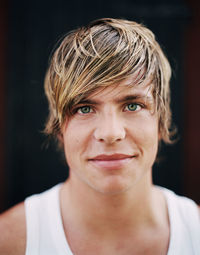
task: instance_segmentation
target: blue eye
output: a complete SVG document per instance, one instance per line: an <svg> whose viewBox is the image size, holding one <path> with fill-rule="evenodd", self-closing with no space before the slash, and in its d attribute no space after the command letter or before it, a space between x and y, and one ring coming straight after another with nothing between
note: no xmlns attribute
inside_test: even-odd
<svg viewBox="0 0 200 255"><path fill-rule="evenodd" d="M80 107L77 112L82 114L86 114L91 112L91 110L92 110L90 106L82 106L84 107Z"/></svg>
<svg viewBox="0 0 200 255"><path fill-rule="evenodd" d="M128 111L135 111L140 109L141 107L139 104L135 103L131 103L127 105L126 108Z"/></svg>

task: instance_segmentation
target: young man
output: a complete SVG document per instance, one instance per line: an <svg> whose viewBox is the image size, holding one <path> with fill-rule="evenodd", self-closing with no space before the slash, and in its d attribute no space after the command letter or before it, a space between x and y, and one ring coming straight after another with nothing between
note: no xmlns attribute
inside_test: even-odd
<svg viewBox="0 0 200 255"><path fill-rule="evenodd" d="M157 155L158 145L162 140L167 143L171 143L171 134L170 130L171 122L169 81L171 73L170 67L152 32L143 26L134 22L107 18L95 21L87 26L70 32L63 40L53 56L45 79L45 89L49 102L49 116L45 130L48 135L52 135L58 140L59 146L63 148L70 171L69 177L65 182L41 194L30 197L1 216L0 221L1 234L0 241L0 254L23 254L30 255L34 254L83 255L108 255L113 254L120 255L147 254L156 255L191 255L200 253L200 225L199 212L196 204L189 199L177 196L172 192L163 188L157 187L152 184L152 168Z"/></svg>

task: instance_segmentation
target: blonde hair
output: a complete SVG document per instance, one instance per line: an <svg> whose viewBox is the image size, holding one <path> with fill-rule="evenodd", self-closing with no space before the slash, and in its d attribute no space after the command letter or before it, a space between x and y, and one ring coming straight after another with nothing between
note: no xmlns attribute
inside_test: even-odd
<svg viewBox="0 0 200 255"><path fill-rule="evenodd" d="M156 104L159 121L159 132L162 140L166 143L171 143L171 138L172 132L170 131L171 123L170 96L170 92L169 83L171 75L171 69L168 61L156 40L154 34L144 26L135 22L126 20L119 19L104 18L95 21L84 27L79 28L71 32L66 35L53 55L45 79L45 90L49 105L49 115L44 132L57 138L61 128L67 116L70 116L72 106L78 103L100 87L106 87L110 85L115 84L135 74L137 78L133 84L139 84L148 80L152 80L153 94Z"/></svg>

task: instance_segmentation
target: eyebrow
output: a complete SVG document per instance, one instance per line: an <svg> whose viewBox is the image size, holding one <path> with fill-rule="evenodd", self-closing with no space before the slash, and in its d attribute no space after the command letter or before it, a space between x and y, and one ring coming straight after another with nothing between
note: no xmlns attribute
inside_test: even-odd
<svg viewBox="0 0 200 255"><path fill-rule="evenodd" d="M143 94L135 94L133 95L128 95L120 98L116 100L117 103L121 103L123 102L130 101L134 100L139 99L150 101L154 100L153 99L153 98L152 96L148 96Z"/></svg>
<svg viewBox="0 0 200 255"><path fill-rule="evenodd" d="M85 104L88 105L86 104L91 105L96 105L100 103L100 102L94 100L88 99L83 99L85 100L81 100L78 104L78 105L83 104Z"/></svg>
<svg viewBox="0 0 200 255"><path fill-rule="evenodd" d="M133 101L137 99L145 100L149 101L153 101L153 97L152 96L148 96L143 94L132 94L134 95L129 95L123 96L114 100L116 103L121 103L131 101ZM101 104L101 101L97 100L87 99L88 98L81 100L78 104L78 105L81 104L96 105Z"/></svg>

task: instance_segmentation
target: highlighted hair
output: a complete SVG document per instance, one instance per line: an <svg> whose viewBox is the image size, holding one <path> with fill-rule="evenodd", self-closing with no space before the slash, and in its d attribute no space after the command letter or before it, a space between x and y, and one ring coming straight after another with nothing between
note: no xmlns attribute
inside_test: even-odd
<svg viewBox="0 0 200 255"><path fill-rule="evenodd" d="M155 101L159 122L159 131L161 139L166 143L171 143L171 138L173 133L170 129L171 125L170 94L169 82L171 75L171 69L168 61L156 40L154 34L144 26L132 21L117 19L106 18L94 21L87 26L79 28L71 32L66 35L53 55L45 79L45 90L49 104L49 115L45 129L46 134L58 137L62 126L67 116L70 116L72 107L101 87L106 87L122 81L132 76L136 77L133 86L138 85L147 81L151 81L152 91Z"/></svg>

